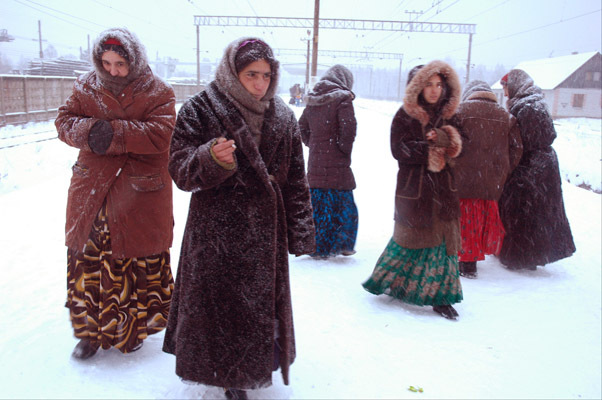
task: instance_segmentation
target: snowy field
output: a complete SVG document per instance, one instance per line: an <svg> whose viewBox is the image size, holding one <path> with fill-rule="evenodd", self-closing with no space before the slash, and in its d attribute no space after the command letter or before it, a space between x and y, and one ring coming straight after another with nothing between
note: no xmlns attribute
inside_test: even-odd
<svg viewBox="0 0 602 400"><path fill-rule="evenodd" d="M372 296L361 287L392 234L396 164L389 151L389 127L399 103L357 99L354 103L359 126L352 162L358 185L355 195L360 217L356 256L322 261L303 257L290 259L294 317L298 358L291 368L291 386L284 386L279 372L274 374L274 386L248 393L251 399L601 399L601 195L576 186L581 185L601 190L601 120L569 119L556 121L558 137L554 144L559 156L566 207L577 249L573 256L530 272L507 271L493 256L480 263L478 280L462 280L464 301L456 306L461 318L457 321L444 320L428 307L409 306L385 296ZM67 189L77 151L57 140L49 140L0 150L0 242L3 255L0 312L0 398L52 398L163 399L224 398L219 389L182 383L175 374L175 357L161 352L163 333L149 337L140 351L125 356L113 349L100 352L87 362L71 360L70 354L77 341L72 334L65 303L66 249L64 245L64 222ZM172 256L174 273L187 212L189 195L176 189L174 193L176 226ZM42 138L43 132L55 130L52 122L0 128L0 148L19 135ZM423 389L422 393L408 390L410 386ZM299 117L303 108L293 108Z"/></svg>

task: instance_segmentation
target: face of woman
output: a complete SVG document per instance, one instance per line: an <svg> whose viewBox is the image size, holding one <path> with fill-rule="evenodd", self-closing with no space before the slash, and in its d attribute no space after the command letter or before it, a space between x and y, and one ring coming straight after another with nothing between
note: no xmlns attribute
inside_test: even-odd
<svg viewBox="0 0 602 400"><path fill-rule="evenodd" d="M425 87L422 92L422 94L427 103L434 104L438 102L441 96L443 89L443 82L441 78L437 73L431 77L429 79Z"/></svg>
<svg viewBox="0 0 602 400"><path fill-rule="evenodd" d="M102 59L102 64L105 70L115 77L126 77L129 72L129 65L126 59L114 51L108 50L102 54L101 61Z"/></svg>
<svg viewBox="0 0 602 400"><path fill-rule="evenodd" d="M238 78L241 83L250 94L254 96L257 100L261 100L267 92L271 81L271 68L269 63L263 59L251 63L238 73Z"/></svg>
<svg viewBox="0 0 602 400"><path fill-rule="evenodd" d="M507 85L502 85L503 87L504 94L507 98L509 96L508 89Z"/></svg>

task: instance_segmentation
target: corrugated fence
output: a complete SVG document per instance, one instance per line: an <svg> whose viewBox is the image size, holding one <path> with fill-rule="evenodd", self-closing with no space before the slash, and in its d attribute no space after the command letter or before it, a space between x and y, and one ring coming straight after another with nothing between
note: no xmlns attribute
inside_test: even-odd
<svg viewBox="0 0 602 400"><path fill-rule="evenodd" d="M21 124L34 121L46 121L56 118L59 106L63 105L72 91L75 77L16 75L0 74L0 126L12 124ZM195 84L172 84L176 97L176 102L183 102L199 91Z"/></svg>

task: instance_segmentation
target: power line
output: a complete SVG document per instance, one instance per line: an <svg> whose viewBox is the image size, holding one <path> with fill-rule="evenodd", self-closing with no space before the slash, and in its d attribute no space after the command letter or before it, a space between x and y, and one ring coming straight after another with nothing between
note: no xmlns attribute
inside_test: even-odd
<svg viewBox="0 0 602 400"><path fill-rule="evenodd" d="M75 16L52 8L38 3L34 1L30 0L24 0L39 6L70 17L76 19L80 20L84 22L98 26L102 28L103 26L94 22L81 18ZM89 27L85 27L64 19L57 16L36 8L27 4L26 4L19 0L13 0L18 3L32 8L38 11L63 21L79 27L89 32Z"/></svg>

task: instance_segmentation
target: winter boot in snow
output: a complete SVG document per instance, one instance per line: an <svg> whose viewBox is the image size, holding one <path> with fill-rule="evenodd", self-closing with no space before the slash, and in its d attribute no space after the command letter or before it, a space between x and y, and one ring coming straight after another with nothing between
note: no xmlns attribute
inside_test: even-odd
<svg viewBox="0 0 602 400"><path fill-rule="evenodd" d="M88 359L95 355L100 345L93 343L87 339L81 339L79 343L75 347L72 353L72 357L77 359L82 360Z"/></svg>
<svg viewBox="0 0 602 400"><path fill-rule="evenodd" d="M476 261L472 262L464 262L460 261L459 264L459 272L461 276L471 279L476 279L477 277L477 270Z"/></svg>
<svg viewBox="0 0 602 400"><path fill-rule="evenodd" d="M226 388L225 391L226 398L230 400L248 400L248 397L245 390L230 388Z"/></svg>
<svg viewBox="0 0 602 400"><path fill-rule="evenodd" d="M433 306L433 310L442 316L447 319L454 320L456 320L459 315L455 309L450 305L436 305L438 306Z"/></svg>

